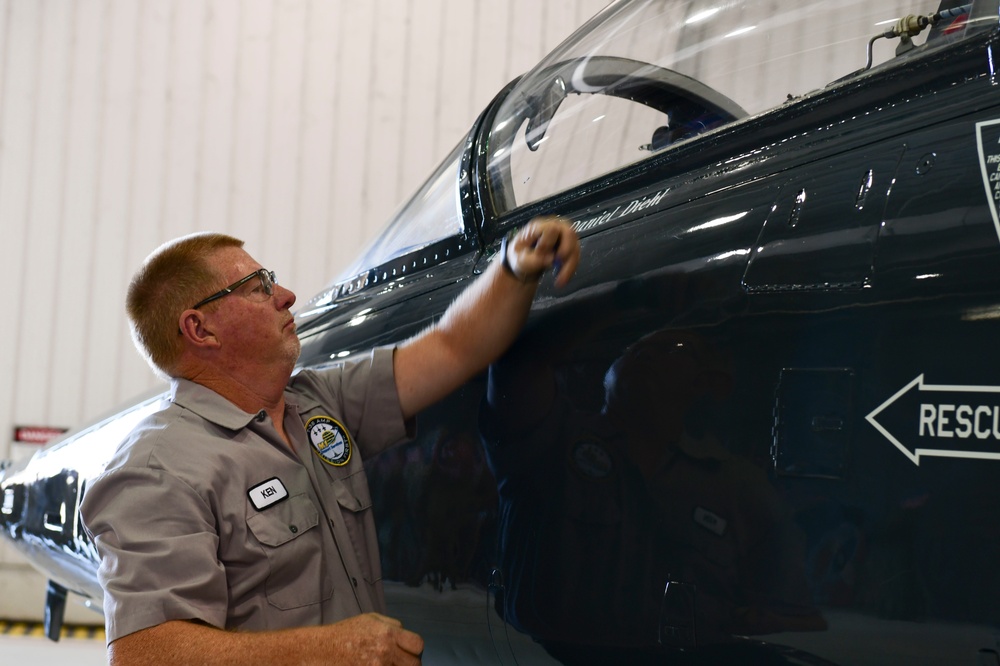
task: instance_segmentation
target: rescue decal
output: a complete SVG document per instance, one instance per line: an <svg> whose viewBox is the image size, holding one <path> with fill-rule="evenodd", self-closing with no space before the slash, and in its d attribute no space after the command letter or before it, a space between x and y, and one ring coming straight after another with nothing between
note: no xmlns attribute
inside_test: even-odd
<svg viewBox="0 0 1000 666"><path fill-rule="evenodd" d="M289 494L287 490L279 478L274 477L253 487L248 490L248 495L254 507L259 511L269 507L287 498Z"/></svg>
<svg viewBox="0 0 1000 666"><path fill-rule="evenodd" d="M924 375L920 374L866 416L867 421L914 464L919 466L921 456L995 460L1000 460L1000 386L933 385L924 383ZM915 386L917 393L907 396Z"/></svg>
<svg viewBox="0 0 1000 666"><path fill-rule="evenodd" d="M1000 119L976 123L976 137L982 177L995 227L1000 240L1000 216L998 216L998 205L1000 205Z"/></svg>
<svg viewBox="0 0 1000 666"><path fill-rule="evenodd" d="M347 464L351 457L353 444L349 432L340 422L328 416L316 416L309 419L305 425L306 431L314 451L323 461L331 465L339 467Z"/></svg>

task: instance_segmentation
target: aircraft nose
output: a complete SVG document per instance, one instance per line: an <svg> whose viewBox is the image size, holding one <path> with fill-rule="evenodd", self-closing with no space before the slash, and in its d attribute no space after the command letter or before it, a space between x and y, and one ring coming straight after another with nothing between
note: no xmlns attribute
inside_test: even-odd
<svg viewBox="0 0 1000 666"><path fill-rule="evenodd" d="M22 523L22 512L24 507L23 494L23 479L18 478L18 473L24 465L8 460L0 460L0 537L5 537L14 541L17 529Z"/></svg>
<svg viewBox="0 0 1000 666"><path fill-rule="evenodd" d="M9 477L9 471L11 470L12 462L11 460L0 461L0 535L7 534L9 537L13 516L13 494L12 481Z"/></svg>

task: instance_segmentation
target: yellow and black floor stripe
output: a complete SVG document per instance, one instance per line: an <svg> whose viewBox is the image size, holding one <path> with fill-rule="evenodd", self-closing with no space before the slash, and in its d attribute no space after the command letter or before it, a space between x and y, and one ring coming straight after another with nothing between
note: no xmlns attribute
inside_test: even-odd
<svg viewBox="0 0 1000 666"><path fill-rule="evenodd" d="M40 622L32 622L0 620L0 635L7 636L19 636L45 638L44 624ZM61 639L80 639L105 640L105 631L103 626L85 625L67 625L63 626L60 635Z"/></svg>

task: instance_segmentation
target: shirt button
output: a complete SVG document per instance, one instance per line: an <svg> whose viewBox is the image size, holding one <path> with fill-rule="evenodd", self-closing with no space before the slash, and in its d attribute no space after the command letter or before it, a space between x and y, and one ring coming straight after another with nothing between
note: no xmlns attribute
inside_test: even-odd
<svg viewBox="0 0 1000 666"><path fill-rule="evenodd" d="M354 577L352 577L352 582L355 587L359 586L358 585L357 579Z"/></svg>
<svg viewBox="0 0 1000 666"><path fill-rule="evenodd" d="M298 532L298 530L296 526L295 525L291 525L289 526L290 530L293 534Z"/></svg>

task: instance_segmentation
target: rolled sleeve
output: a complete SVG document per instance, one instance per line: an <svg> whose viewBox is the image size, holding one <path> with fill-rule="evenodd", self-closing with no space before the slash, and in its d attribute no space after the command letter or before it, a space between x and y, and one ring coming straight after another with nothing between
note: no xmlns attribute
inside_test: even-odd
<svg viewBox="0 0 1000 666"><path fill-rule="evenodd" d="M183 482L159 469L124 467L103 474L88 488L81 510L85 523L101 557L98 577L103 589L108 642L143 629L173 620L199 620L216 627L225 628L228 602L226 573L218 558L219 539L212 511L203 498Z"/></svg>

